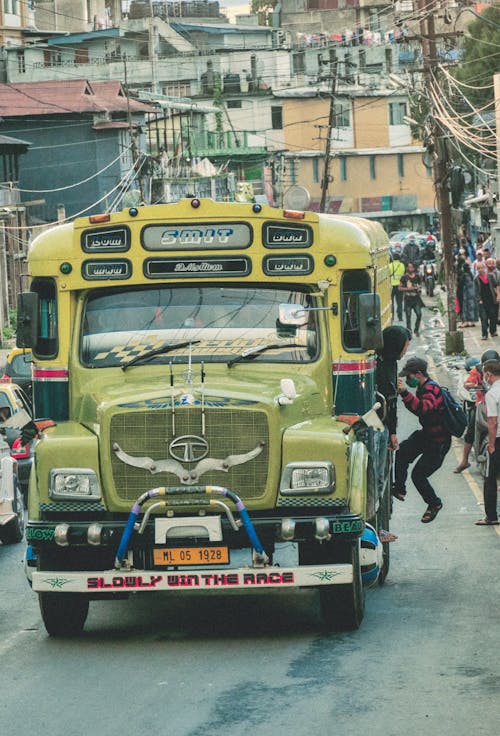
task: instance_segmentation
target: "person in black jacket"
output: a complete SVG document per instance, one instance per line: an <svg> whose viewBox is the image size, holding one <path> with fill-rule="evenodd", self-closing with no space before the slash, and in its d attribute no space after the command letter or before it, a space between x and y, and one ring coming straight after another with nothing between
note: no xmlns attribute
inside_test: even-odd
<svg viewBox="0 0 500 736"><path fill-rule="evenodd" d="M374 441L377 460L377 482L379 498L382 497L386 480L387 454L388 449L395 452L399 446L397 435L397 385L398 377L397 362L407 351L411 338L411 332L404 327L395 325L383 329L383 347L377 351L376 378L376 390L385 399L385 410L381 418L384 424L384 431L375 433ZM379 530L379 536L382 541L395 541L395 536L383 530Z"/></svg>
<svg viewBox="0 0 500 736"><path fill-rule="evenodd" d="M383 329L383 347L377 351L376 382L377 390L384 397L386 404L386 410L384 422L387 432L386 441L392 450L398 450L397 427L397 399L398 395L397 388L398 378L397 361L403 357L407 351L411 338L411 333L406 327L394 325Z"/></svg>
<svg viewBox="0 0 500 736"><path fill-rule="evenodd" d="M421 249L414 235L410 235L408 239L403 248L402 255L402 260L406 267L410 263L414 264L416 271L422 261Z"/></svg>

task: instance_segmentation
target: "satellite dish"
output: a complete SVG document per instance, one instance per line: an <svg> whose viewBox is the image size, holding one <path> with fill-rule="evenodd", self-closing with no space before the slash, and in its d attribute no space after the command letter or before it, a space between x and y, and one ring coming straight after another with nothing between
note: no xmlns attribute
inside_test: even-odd
<svg viewBox="0 0 500 736"><path fill-rule="evenodd" d="M285 208L294 210L305 211L308 209L311 200L309 192L305 187L297 185L293 185L286 192L283 199L283 204Z"/></svg>

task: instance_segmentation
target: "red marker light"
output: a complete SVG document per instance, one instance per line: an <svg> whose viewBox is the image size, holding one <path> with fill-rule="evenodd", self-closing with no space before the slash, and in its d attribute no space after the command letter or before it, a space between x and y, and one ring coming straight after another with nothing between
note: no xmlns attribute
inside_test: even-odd
<svg viewBox="0 0 500 736"><path fill-rule="evenodd" d="M305 215L306 214L302 211L284 210L283 212L283 216L290 219L304 219Z"/></svg>

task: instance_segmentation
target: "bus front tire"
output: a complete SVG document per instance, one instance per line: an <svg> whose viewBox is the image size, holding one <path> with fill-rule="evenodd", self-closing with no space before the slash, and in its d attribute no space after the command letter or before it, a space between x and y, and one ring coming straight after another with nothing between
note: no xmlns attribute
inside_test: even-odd
<svg viewBox="0 0 500 736"><path fill-rule="evenodd" d="M360 627L364 614L364 591L362 583L359 549L359 539L352 544L350 559L353 569L353 582L349 584L340 584L328 586L321 586L319 590L321 611L324 623L328 630L339 632L356 630Z"/></svg>
<svg viewBox="0 0 500 736"><path fill-rule="evenodd" d="M81 633L86 621L89 609L89 600L87 596L83 594L73 593L63 593L41 592L39 595L39 601L40 609L43 621L48 634L54 637L70 637L75 636Z"/></svg>

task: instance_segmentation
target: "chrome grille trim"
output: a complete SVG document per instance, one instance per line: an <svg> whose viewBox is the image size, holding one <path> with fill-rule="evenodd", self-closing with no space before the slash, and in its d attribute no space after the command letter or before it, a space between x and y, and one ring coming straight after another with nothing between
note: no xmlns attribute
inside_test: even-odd
<svg viewBox="0 0 500 736"><path fill-rule="evenodd" d="M222 485L228 487L244 499L254 499L265 495L269 458L269 437L267 415L262 411L219 408L206 408L205 413L205 438L208 442L211 457L224 458L229 455L246 453L261 442L265 445L260 454L245 464L233 467L228 472L212 471L204 474L202 480L203 484ZM116 413L110 420L110 437L103 444L107 454L103 460L111 466L116 496L125 501L133 501L144 492L153 487L177 485L177 478L172 473L159 473L152 475L148 470L127 465L117 458L112 449L113 443L117 443L124 451L135 456L145 456L157 461L169 458L168 446L172 439L172 412L168 409L159 409L155 411L129 411ZM201 435L201 407L175 408L175 426L176 436L189 435ZM188 471L192 464L186 463Z"/></svg>

